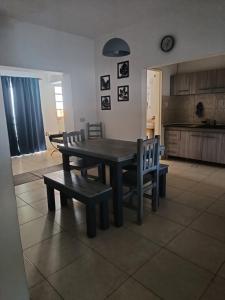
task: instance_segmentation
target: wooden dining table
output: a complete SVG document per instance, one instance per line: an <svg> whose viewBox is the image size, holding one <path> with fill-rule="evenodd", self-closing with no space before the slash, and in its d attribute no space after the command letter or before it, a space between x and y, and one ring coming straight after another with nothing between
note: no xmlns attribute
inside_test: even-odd
<svg viewBox="0 0 225 300"><path fill-rule="evenodd" d="M115 226L119 227L123 225L123 188L122 179L123 167L129 164L135 160L137 153L137 143L135 142L121 140L111 139L98 139L96 140L86 140L82 142L78 142L74 144L67 147L63 145L58 146L59 150L62 154L63 164L63 169L67 171L70 169L69 164L69 160L70 156L75 156L88 159L93 158L98 160L102 162L110 167L110 181L112 186L113 192L113 200L114 220Z"/></svg>

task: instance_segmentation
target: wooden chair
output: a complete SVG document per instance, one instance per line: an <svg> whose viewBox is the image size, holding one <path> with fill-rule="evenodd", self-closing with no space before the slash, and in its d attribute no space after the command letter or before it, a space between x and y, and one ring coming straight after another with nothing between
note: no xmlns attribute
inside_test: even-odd
<svg viewBox="0 0 225 300"><path fill-rule="evenodd" d="M156 211L159 205L159 155L160 157L159 148L159 137L157 136L154 138L145 140L141 139L137 139L137 165L136 169L127 171L123 175L123 184L129 188L129 192L125 194L125 198L128 197L132 197L135 193L137 196L137 220L138 224L142 224L143 218L143 197L150 198L152 199L152 207L153 211ZM150 195L149 190L152 190Z"/></svg>
<svg viewBox="0 0 225 300"><path fill-rule="evenodd" d="M86 159L77 157L73 157L71 163L70 161L70 165L71 169L75 169L80 171L82 176L86 177L88 176L87 171L88 169L92 169L93 168L98 167L98 177L94 176L90 176L88 177L93 177L95 179L99 179L103 182L105 182L105 167L103 163L95 159ZM63 132L63 142L66 147L72 146L77 143L85 141L85 133L83 129L79 131L68 132Z"/></svg>
<svg viewBox="0 0 225 300"><path fill-rule="evenodd" d="M103 138L103 129L102 122L98 123L96 123L90 124L92 123L87 123L87 137L88 139L92 139Z"/></svg>

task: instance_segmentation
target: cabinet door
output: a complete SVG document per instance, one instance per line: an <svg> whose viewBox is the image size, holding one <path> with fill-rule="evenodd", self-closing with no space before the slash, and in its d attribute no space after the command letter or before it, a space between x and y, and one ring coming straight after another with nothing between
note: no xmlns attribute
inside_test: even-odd
<svg viewBox="0 0 225 300"><path fill-rule="evenodd" d="M225 91L225 69L219 69L215 71L216 73L216 79L215 86L213 90L214 93L224 93Z"/></svg>
<svg viewBox="0 0 225 300"><path fill-rule="evenodd" d="M224 164L225 164L225 134L222 134L221 139L220 149L218 157L218 162Z"/></svg>
<svg viewBox="0 0 225 300"><path fill-rule="evenodd" d="M177 130L169 130L169 129L165 131L165 145L166 155L173 156L180 156L180 138L181 132Z"/></svg>
<svg viewBox="0 0 225 300"><path fill-rule="evenodd" d="M209 133L204 133L203 137L202 154L202 160L204 161L211 162L220 163L220 154L222 138L222 134L218 133L213 133L207 132Z"/></svg>
<svg viewBox="0 0 225 300"><path fill-rule="evenodd" d="M200 132L196 132L192 131L194 132L187 132L187 141L186 146L185 157L188 158L192 159L201 160L202 158L202 133Z"/></svg>
<svg viewBox="0 0 225 300"><path fill-rule="evenodd" d="M216 79L215 72L213 71L204 71L200 72L197 72L196 75L196 93L199 94L208 94L213 92L213 89L216 85Z"/></svg>
<svg viewBox="0 0 225 300"><path fill-rule="evenodd" d="M190 95L191 93L191 86L192 78L191 73L186 73L188 74L179 74L172 76L171 77L171 95Z"/></svg>

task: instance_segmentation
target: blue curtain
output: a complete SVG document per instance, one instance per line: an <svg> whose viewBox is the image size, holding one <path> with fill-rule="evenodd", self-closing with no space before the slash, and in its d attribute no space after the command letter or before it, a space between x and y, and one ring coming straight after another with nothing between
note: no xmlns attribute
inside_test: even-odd
<svg viewBox="0 0 225 300"><path fill-rule="evenodd" d="M45 139L43 122L41 105L39 85L39 80L34 78L11 77L7 77L3 76L2 79L3 92L5 107L6 108L8 104L9 99L5 98L5 87L8 88L5 84L5 82L10 82L12 88L13 94L12 98L10 102L13 103L14 110L13 111L13 117L15 121L15 130L18 149L20 155L32 153L41 151L46 150L46 146ZM6 111L6 119L12 119L11 111L7 115L7 108ZM10 149L14 149L14 144L10 145ZM15 151L11 151L11 155L15 155ZM6 91L6 95L8 92L10 96L10 92ZM9 129L9 137L11 133ZM7 121L7 125L8 123L11 121Z"/></svg>

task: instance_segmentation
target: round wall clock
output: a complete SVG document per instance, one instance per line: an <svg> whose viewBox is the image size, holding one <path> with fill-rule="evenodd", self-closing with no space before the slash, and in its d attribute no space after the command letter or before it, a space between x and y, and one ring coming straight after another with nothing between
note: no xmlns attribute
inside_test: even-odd
<svg viewBox="0 0 225 300"><path fill-rule="evenodd" d="M165 36L164 36L161 41L161 50L164 52L168 52L172 50L175 44L175 38L173 36L169 35Z"/></svg>

